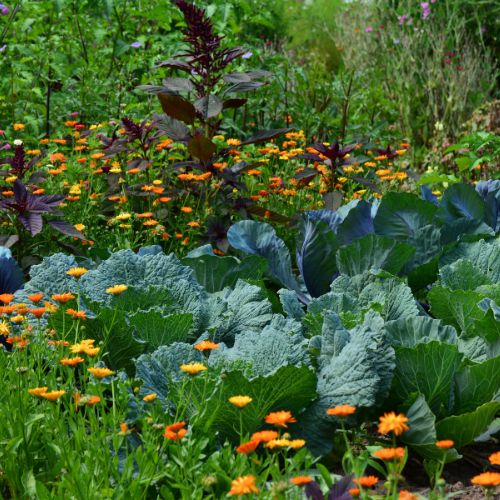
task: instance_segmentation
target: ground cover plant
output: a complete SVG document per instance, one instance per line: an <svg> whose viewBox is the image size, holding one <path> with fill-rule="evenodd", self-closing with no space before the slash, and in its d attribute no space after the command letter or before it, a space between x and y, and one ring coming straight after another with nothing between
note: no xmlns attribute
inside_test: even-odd
<svg viewBox="0 0 500 500"><path fill-rule="evenodd" d="M500 485L500 189L497 104L488 100L496 91L495 3L485 1L480 14L467 2L381 2L232 0L152 2L114 0L103 2L26 2L0 5L0 61L2 72L0 107L0 418L0 497L5 498L131 498L407 499L496 498Z"/></svg>

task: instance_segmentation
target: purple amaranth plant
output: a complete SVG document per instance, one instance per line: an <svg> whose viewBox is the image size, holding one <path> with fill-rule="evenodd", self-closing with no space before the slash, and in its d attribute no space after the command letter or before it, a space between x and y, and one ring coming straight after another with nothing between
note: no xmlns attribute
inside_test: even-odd
<svg viewBox="0 0 500 500"><path fill-rule="evenodd" d="M28 191L25 185L20 179L16 179L13 187L14 197L0 199L0 209L6 210L15 215L18 222L34 237L41 232L43 228L43 216L48 215L53 215L60 218L63 214L56 208L64 201L65 197L60 195L34 195ZM84 240L84 235L75 229L74 226L61 219L53 219L46 222L56 230L66 235L79 238Z"/></svg>
<svg viewBox="0 0 500 500"><path fill-rule="evenodd" d="M327 494L323 494L320 485L315 481L308 483L305 487L304 491L305 495L308 500L348 500L352 499L349 489L352 481L352 476L345 476L334 483L331 487Z"/></svg>
<svg viewBox="0 0 500 500"><path fill-rule="evenodd" d="M14 149L14 156L0 160L0 165L5 164L11 167L9 171L4 170L0 170L0 176L13 175L22 180L28 172L32 170L32 169L43 156L43 153L27 161L23 144L17 144ZM39 172L34 172L28 182L40 182L42 179L42 174Z"/></svg>

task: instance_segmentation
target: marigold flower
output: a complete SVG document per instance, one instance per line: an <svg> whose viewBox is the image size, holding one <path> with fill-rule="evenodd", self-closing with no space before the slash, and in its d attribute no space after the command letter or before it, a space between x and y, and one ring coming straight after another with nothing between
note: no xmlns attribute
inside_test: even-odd
<svg viewBox="0 0 500 500"><path fill-rule="evenodd" d="M71 358L63 358L60 360L60 364L67 366L75 366L83 362L84 362L84 358L82 358L78 356Z"/></svg>
<svg viewBox="0 0 500 500"><path fill-rule="evenodd" d="M250 397L248 396L244 396L238 395L237 396L233 396L229 398L229 402L233 405L239 408L243 408L254 400Z"/></svg>
<svg viewBox="0 0 500 500"><path fill-rule="evenodd" d="M122 293L128 289L128 286L123 284L117 284L119 285L115 285L106 289L106 293L113 295L117 295Z"/></svg>
<svg viewBox="0 0 500 500"><path fill-rule="evenodd" d="M378 458L384 460L403 459L405 454L405 449L401 447L396 448L383 448L374 452L374 455Z"/></svg>
<svg viewBox="0 0 500 500"><path fill-rule="evenodd" d="M331 416L344 417L346 417L355 413L356 409L356 407L345 404L346 405L340 405L326 410L326 413Z"/></svg>
<svg viewBox="0 0 500 500"><path fill-rule="evenodd" d="M13 125L13 129L16 131L21 131L25 129L25 125L21 123L14 123Z"/></svg>
<svg viewBox="0 0 500 500"><path fill-rule="evenodd" d="M301 486L309 483L313 481L312 477L307 475L303 476L296 476L290 479L290 483L291 483L297 486Z"/></svg>
<svg viewBox="0 0 500 500"><path fill-rule="evenodd" d="M210 350L219 349L220 345L221 344L217 343L208 340L204 340L195 345L194 348L200 351Z"/></svg>
<svg viewBox="0 0 500 500"><path fill-rule="evenodd" d="M265 445L264 443L264 447L272 449L276 448L280 448L289 447L291 442L291 441L285 438L277 438L279 439L275 439L268 441Z"/></svg>
<svg viewBox="0 0 500 500"><path fill-rule="evenodd" d="M151 402L155 400L157 398L157 394L155 393L152 393L148 394L143 397L143 401L147 402Z"/></svg>
<svg viewBox="0 0 500 500"><path fill-rule="evenodd" d="M75 319L80 319L84 320L87 319L86 312L82 310L83 311L78 311L71 308L68 308L65 313L71 316Z"/></svg>
<svg viewBox="0 0 500 500"><path fill-rule="evenodd" d="M204 371L208 369L204 364L196 362L193 363L185 364L180 365L180 370L190 375L195 375L202 371Z"/></svg>
<svg viewBox="0 0 500 500"><path fill-rule="evenodd" d="M8 336L10 333L10 327L7 323L3 322L0 322L0 335L4 336Z"/></svg>
<svg viewBox="0 0 500 500"><path fill-rule="evenodd" d="M187 433L187 429L185 429L185 422L176 422L176 423L166 426L164 436L166 438L173 441L181 440Z"/></svg>
<svg viewBox="0 0 500 500"><path fill-rule="evenodd" d="M190 207L184 206L179 209L184 213L190 213L194 210Z"/></svg>
<svg viewBox="0 0 500 500"><path fill-rule="evenodd" d="M500 465L500 451L494 453L489 456L489 462L493 465Z"/></svg>
<svg viewBox="0 0 500 500"><path fill-rule="evenodd" d="M347 492L353 497L358 497L360 495L361 491L359 488L352 488Z"/></svg>
<svg viewBox="0 0 500 500"><path fill-rule="evenodd" d="M65 390L60 390L58 391L53 391L41 393L40 396L45 399L51 401L55 401L65 394Z"/></svg>
<svg viewBox="0 0 500 500"><path fill-rule="evenodd" d="M77 278L79 278L88 272L88 269L87 269L83 267L75 267L73 268L72 268L67 271L66 272L67 275Z"/></svg>
<svg viewBox="0 0 500 500"><path fill-rule="evenodd" d="M29 394L33 395L34 396L41 397L41 395L46 393L48 391L48 387L36 387L38 388L34 388L28 389Z"/></svg>
<svg viewBox="0 0 500 500"><path fill-rule="evenodd" d="M33 315L38 318L40 318L46 313L46 309L44 308L32 308L34 309L29 309L29 313Z"/></svg>
<svg viewBox="0 0 500 500"><path fill-rule="evenodd" d="M25 319L23 315L19 314L10 318L10 321L15 324L22 323L24 320Z"/></svg>
<svg viewBox="0 0 500 500"><path fill-rule="evenodd" d="M241 496L247 494L255 493L259 493L260 491L255 484L256 477L252 475L248 475L244 476L241 476L232 481L231 490L227 493L230 495Z"/></svg>
<svg viewBox="0 0 500 500"><path fill-rule="evenodd" d="M91 367L87 369L87 371L97 378L101 379L110 376L114 374L114 371L111 370L105 367Z"/></svg>
<svg viewBox="0 0 500 500"><path fill-rule="evenodd" d="M454 441L452 440L440 440L435 443L438 448L444 449L448 449L453 447L454 445Z"/></svg>
<svg viewBox="0 0 500 500"><path fill-rule="evenodd" d="M277 431L271 430L262 430L264 431L259 431L252 434L251 439L253 441L264 442L268 442L278 438L279 435Z"/></svg>
<svg viewBox="0 0 500 500"><path fill-rule="evenodd" d="M56 294L52 295L52 299L56 301L61 303L65 303L75 298L75 296L71 293L65 293L61 294Z"/></svg>
<svg viewBox="0 0 500 500"><path fill-rule="evenodd" d="M28 296L28 298L31 302L35 304L39 302L43 299L43 293L36 293Z"/></svg>
<svg viewBox="0 0 500 500"><path fill-rule="evenodd" d="M14 299L14 295L9 293L2 293L4 294L0 294L0 302L2 302L4 304L9 304Z"/></svg>
<svg viewBox="0 0 500 500"><path fill-rule="evenodd" d="M290 440L288 446L292 448L293 449L298 449L304 447L306 442L302 439L292 439L294 440Z"/></svg>
<svg viewBox="0 0 500 500"><path fill-rule="evenodd" d="M91 406L95 405L101 401L101 399L99 396L95 395L90 395L92 396L88 396L81 398L81 401L85 404L89 406Z"/></svg>
<svg viewBox="0 0 500 500"><path fill-rule="evenodd" d="M290 411L278 411L276 412L272 412L265 417L265 422L277 426L286 428L288 423L295 423L296 419L292 415Z"/></svg>
<svg viewBox="0 0 500 500"><path fill-rule="evenodd" d="M121 423L120 424L120 430L118 433L119 435L124 436L131 433L130 432L127 422L123 422Z"/></svg>
<svg viewBox="0 0 500 500"><path fill-rule="evenodd" d="M410 492L406 490L401 490L399 493L398 499L401 500L418 500L418 497Z"/></svg>
<svg viewBox="0 0 500 500"><path fill-rule="evenodd" d="M353 480L354 482L355 483L362 487L370 488L374 486L379 482L379 478L375 476L364 476Z"/></svg>
<svg viewBox="0 0 500 500"><path fill-rule="evenodd" d="M471 484L482 486L487 488L491 487L495 487L500 485L500 473L494 472L485 472L475 476L471 480Z"/></svg>
<svg viewBox="0 0 500 500"><path fill-rule="evenodd" d="M253 452L258 447L260 443L257 441L251 441L253 440L243 443L236 448L236 452L238 453L245 454L249 454Z"/></svg>
<svg viewBox="0 0 500 500"><path fill-rule="evenodd" d="M403 414L396 415L393 411L389 413L385 413L382 417L379 418L380 422L378 428L378 432L381 434L387 434L392 431L396 437L409 430L409 427L405 424L408 422L408 418Z"/></svg>

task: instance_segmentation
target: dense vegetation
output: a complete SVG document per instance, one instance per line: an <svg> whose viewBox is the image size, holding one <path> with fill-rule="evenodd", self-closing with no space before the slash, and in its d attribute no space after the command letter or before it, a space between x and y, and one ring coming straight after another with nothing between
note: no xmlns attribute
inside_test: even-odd
<svg viewBox="0 0 500 500"><path fill-rule="evenodd" d="M43 1L0 5L0 366L4 382L0 388L0 496L7 498L222 498L227 497L341 499L360 498L493 498L500 483L500 113L498 64L500 8L495 1L448 0L379 2L234 0L151 2L136 0Z"/></svg>

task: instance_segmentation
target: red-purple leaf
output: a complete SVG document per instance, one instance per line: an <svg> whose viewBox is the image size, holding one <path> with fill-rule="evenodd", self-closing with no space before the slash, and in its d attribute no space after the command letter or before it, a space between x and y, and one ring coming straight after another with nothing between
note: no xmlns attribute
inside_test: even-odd
<svg viewBox="0 0 500 500"><path fill-rule="evenodd" d="M85 239L85 236L72 225L65 221L59 220L52 220L47 222L48 224L63 234L68 236L75 237L81 239Z"/></svg>
<svg viewBox="0 0 500 500"><path fill-rule="evenodd" d="M175 119L191 125L196 117L196 109L190 102L180 96L163 94L157 94L163 110L166 114Z"/></svg>
<svg viewBox="0 0 500 500"><path fill-rule="evenodd" d="M198 159L203 162L207 162L212 156L216 150L216 146L211 140L206 137L202 135L195 135L188 143L188 150L192 156Z"/></svg>

